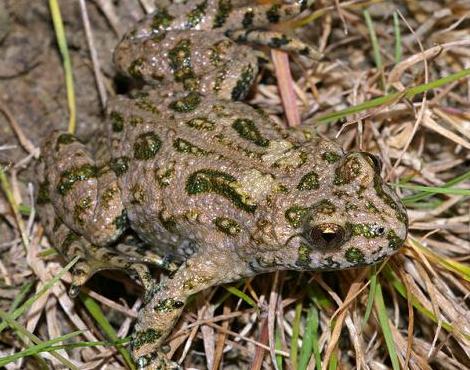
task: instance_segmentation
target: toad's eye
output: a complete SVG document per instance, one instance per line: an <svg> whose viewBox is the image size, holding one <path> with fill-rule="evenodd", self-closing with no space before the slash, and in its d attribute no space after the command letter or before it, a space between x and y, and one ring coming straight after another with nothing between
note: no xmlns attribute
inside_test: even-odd
<svg viewBox="0 0 470 370"><path fill-rule="evenodd" d="M382 168L382 163L378 156L375 155L367 152L362 152L363 155L366 156L373 166L378 172L380 172Z"/></svg>
<svg viewBox="0 0 470 370"><path fill-rule="evenodd" d="M309 233L309 238L312 244L319 249L329 249L337 247L346 240L346 233L344 228L336 224L330 223L326 223L315 226L311 229Z"/></svg>

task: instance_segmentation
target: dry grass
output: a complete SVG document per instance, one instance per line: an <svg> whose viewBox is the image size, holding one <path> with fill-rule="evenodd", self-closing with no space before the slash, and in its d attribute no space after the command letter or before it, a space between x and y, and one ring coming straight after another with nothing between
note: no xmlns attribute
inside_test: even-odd
<svg viewBox="0 0 470 370"><path fill-rule="evenodd" d="M274 55L276 72L271 63L265 66L264 76L275 75L284 82L282 95L298 105L284 104L290 122L295 124L298 116L306 124L317 124L321 135L338 138L346 150L362 150L377 153L383 161L383 176L396 187L408 209L411 229L405 247L391 259L376 267L319 274L283 272L263 275L228 287L218 287L195 296L170 338L171 356L186 367L204 368L297 369L334 369L338 368L383 369L470 369L470 264L470 81L467 76L415 95L406 95L410 87L434 82L470 67L470 3L466 1L403 1L399 2L325 1L315 5L315 11L299 32L323 51L327 59L313 66L293 55L290 64L294 78L290 81L286 55ZM0 363L7 369L55 369L64 368L95 369L105 365L107 369L131 368L131 364L124 346L115 342L129 334L141 302L132 281L113 275L95 278L76 301L66 294L70 278L68 274L60 275L61 261L51 249L35 216L31 185L21 173L38 152L6 105L0 101L0 109L25 150L24 160L2 164L0 171L0 288ZM278 88L269 78L265 78L249 103L262 107L275 119L283 120L282 104ZM93 63L102 101L107 100L103 88L111 83L101 72L96 57L101 51L93 41L93 24L85 16L88 42L95 54ZM96 1L109 23L110 31L123 32L112 1ZM327 124L321 122L331 121L331 114L357 105L361 108L353 114ZM372 99L390 94L390 98L370 105ZM8 152L11 143L3 143L0 150ZM150 1L143 2L148 11L151 7ZM55 285L47 284L55 277Z"/></svg>

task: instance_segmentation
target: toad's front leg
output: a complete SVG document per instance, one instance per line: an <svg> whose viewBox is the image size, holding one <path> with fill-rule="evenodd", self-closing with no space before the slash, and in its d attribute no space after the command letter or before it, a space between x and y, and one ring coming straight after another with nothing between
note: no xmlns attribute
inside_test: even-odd
<svg viewBox="0 0 470 370"><path fill-rule="evenodd" d="M145 306L140 312L131 343L132 354L140 369L152 370L177 368L178 366L167 359L161 348L164 341L171 331L182 312L188 297L194 294L212 286L233 281L246 275L241 262L235 256L223 254L219 250L208 248L202 253L195 255L185 262L172 277L163 282L152 297L148 299Z"/></svg>

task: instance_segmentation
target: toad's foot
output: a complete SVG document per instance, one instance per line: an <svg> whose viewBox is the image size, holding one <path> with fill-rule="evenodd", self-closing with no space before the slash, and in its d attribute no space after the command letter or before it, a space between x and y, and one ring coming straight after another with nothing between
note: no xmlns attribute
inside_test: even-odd
<svg viewBox="0 0 470 370"><path fill-rule="evenodd" d="M169 360L163 352L156 352L155 354L140 357L137 361L137 365L139 370L182 370L183 368L178 364L174 362Z"/></svg>

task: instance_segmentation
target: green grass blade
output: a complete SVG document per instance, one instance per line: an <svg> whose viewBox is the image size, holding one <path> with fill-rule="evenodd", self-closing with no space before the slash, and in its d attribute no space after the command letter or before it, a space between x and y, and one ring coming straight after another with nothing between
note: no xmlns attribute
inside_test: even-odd
<svg viewBox="0 0 470 370"><path fill-rule="evenodd" d="M376 98L370 100L348 108L344 109L340 111L327 113L316 117L316 122L320 124L323 123L333 122L352 114L358 113L370 109L395 103L404 98L411 99L416 95L430 90L435 89L450 83L464 78L470 75L470 67L437 80L424 84L409 88L402 92L397 92Z"/></svg>
<svg viewBox="0 0 470 370"><path fill-rule="evenodd" d="M389 321L386 309L383 298L382 291L380 283L377 284L375 299L375 305L377 312L380 324L385 341L387 347L393 370L400 370L399 362L391 329L389 325Z"/></svg>
<svg viewBox="0 0 470 370"><path fill-rule="evenodd" d="M469 180L470 180L470 171L468 171L450 180L441 186L440 188L447 188L458 184L464 181ZM406 204L419 201L420 200L424 199L434 194L434 193L428 191L424 191L419 193L405 197L402 199Z"/></svg>
<svg viewBox="0 0 470 370"><path fill-rule="evenodd" d="M315 320L315 314L318 318L318 313L316 308L313 304L308 310L305 330L301 348L300 351L298 370L304 370L306 369L313 351L313 342L315 327L314 328Z"/></svg>
<svg viewBox="0 0 470 370"><path fill-rule="evenodd" d="M407 208L411 208L425 210L429 210L434 209L442 205L443 201L438 199L432 201L418 202L404 202L407 207Z"/></svg>
<svg viewBox="0 0 470 370"><path fill-rule="evenodd" d="M394 12L393 15L394 32L395 38L395 52L394 59L395 57L395 62L398 63L401 61L402 57L402 44L400 26L399 18L397 12Z"/></svg>
<svg viewBox="0 0 470 370"><path fill-rule="evenodd" d="M422 305L419 302L416 297L411 294L411 302L414 308L416 308L419 312L433 321L433 322L438 323L447 331L450 333L452 333L454 329L450 324L442 320L439 322L433 312L427 309ZM400 281L396 275L389 266L385 266L383 272L388 282L390 282L394 288L404 299L408 299L408 292L404 284Z"/></svg>
<svg viewBox="0 0 470 370"><path fill-rule="evenodd" d="M315 366L317 370L321 370L322 365L321 362L321 353L319 339L319 335L318 331L319 327L319 315L317 310L315 309L313 313L312 322L313 320L312 327L313 325L312 338L312 349L315 361Z"/></svg>
<svg viewBox="0 0 470 370"><path fill-rule="evenodd" d="M368 321L373 307L374 300L375 294L376 296L377 280L377 271L376 266L373 266L371 270L370 281L370 285L368 299L366 309L363 320L362 324L362 328L363 330Z"/></svg>
<svg viewBox="0 0 470 370"><path fill-rule="evenodd" d="M19 293L16 295L8 311L11 315L14 311L28 294L34 285L35 284L31 281L29 282L25 282L20 289Z"/></svg>
<svg viewBox="0 0 470 370"><path fill-rule="evenodd" d="M328 365L328 370L336 370L338 365L338 361L337 354L336 352L332 352L330 359L330 361Z"/></svg>
<svg viewBox="0 0 470 370"><path fill-rule="evenodd" d="M302 303L300 300L296 305L295 310L295 314L293 322L292 331L291 343L290 348L290 359L292 368L296 370L298 363L298 341L300 329L300 323L302 311Z"/></svg>
<svg viewBox="0 0 470 370"><path fill-rule="evenodd" d="M224 286L224 287L227 291L241 299L254 308L258 308L256 302L250 297L245 293L234 286Z"/></svg>
<svg viewBox="0 0 470 370"><path fill-rule="evenodd" d="M330 300L324 293L322 289L315 283L312 284L308 286L307 285L307 289L309 296L318 307L322 309L329 310L333 309L334 305L333 304Z"/></svg>
<svg viewBox="0 0 470 370"><path fill-rule="evenodd" d="M9 363L16 361L24 357L40 354L42 352L47 352L56 351L61 348L58 346L54 346L55 344L69 339L80 335L84 331L76 331L59 337L33 345L22 351L15 353L11 355L0 358L0 367L5 366Z"/></svg>
<svg viewBox="0 0 470 370"><path fill-rule="evenodd" d="M76 106L73 76L71 61L67 45L63 23L59 6L57 0L49 0L49 6L55 31L57 42L63 61L68 105L69 109L69 124L68 131L73 134L75 133L76 121Z"/></svg>
<svg viewBox="0 0 470 370"><path fill-rule="evenodd" d="M59 272L55 277L45 284L43 286L36 294L31 297L24 303L18 308L14 310L11 314L12 319L14 320L24 313L36 300L50 289L74 264L78 261L79 257L76 257L70 262L62 269ZM7 326L5 322L0 322L0 334Z"/></svg>
<svg viewBox="0 0 470 370"><path fill-rule="evenodd" d="M439 264L444 268L460 276L460 277L470 283L470 267L468 264L462 263L447 257L437 254L413 238L411 238L410 241L412 245L416 248L420 249L423 254L434 264Z"/></svg>
<svg viewBox="0 0 470 370"><path fill-rule="evenodd" d="M100 307L92 298L80 292L79 296L88 311L98 324L105 334L110 340L114 342L118 342L118 337L114 329L105 316ZM122 356L129 368L135 370L136 368L128 350L121 344L117 343L115 346L118 351Z"/></svg>
<svg viewBox="0 0 470 370"><path fill-rule="evenodd" d="M26 216L26 217L31 215L31 207L28 205L22 203L18 205L18 209L22 216Z"/></svg>
<svg viewBox="0 0 470 370"><path fill-rule="evenodd" d="M70 343L66 344L45 346L41 345L36 345L32 346L27 349L17 353L4 357L0 359L0 366L3 366L11 362L13 362L21 358L45 352L52 352L64 349L69 350L77 348L89 347L104 346L115 346L116 343L105 341L81 341L83 342ZM43 343L51 344L51 343L63 341L83 332L84 331L77 331L51 340ZM46 362L45 370L49 369ZM120 340L119 343L127 341L128 340ZM34 351L36 353L31 353Z"/></svg>
<svg viewBox="0 0 470 370"><path fill-rule="evenodd" d="M44 343L37 336L32 333L28 332L23 326L16 322L12 315L0 309L0 319L7 325L15 331L25 344L29 344L28 340L37 345ZM57 352L52 352L51 355L53 356L64 365L70 369L75 370L79 370L74 364L65 358Z"/></svg>
<svg viewBox="0 0 470 370"><path fill-rule="evenodd" d="M393 186L404 188L412 190L416 190L428 193L435 194L460 195L470 196L470 189L443 187L423 186L419 185L399 184L390 184Z"/></svg>
<svg viewBox="0 0 470 370"><path fill-rule="evenodd" d="M25 229L24 223L20 213L19 208L14 196L9 182L3 168L0 167L0 185L13 212L19 230L25 252L29 247L29 240L27 235Z"/></svg>
<svg viewBox="0 0 470 370"><path fill-rule="evenodd" d="M278 350L282 350L282 347L281 336L279 328L276 329L275 340L275 349ZM284 369L283 368L283 356L278 354L276 356L276 360L277 368L280 370Z"/></svg>
<svg viewBox="0 0 470 370"><path fill-rule="evenodd" d="M380 49L378 41L372 20L368 11L364 9L363 13L369 33L370 40L372 45L373 55L375 64L380 73L381 77L382 84L382 88L385 89L385 78L383 72L383 64L381 56Z"/></svg>

